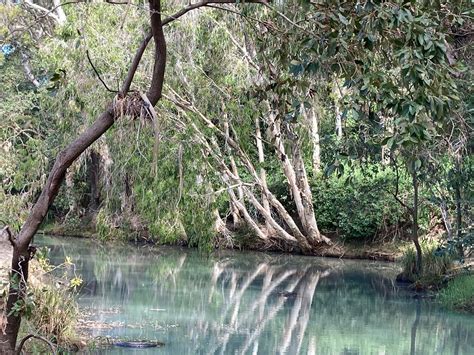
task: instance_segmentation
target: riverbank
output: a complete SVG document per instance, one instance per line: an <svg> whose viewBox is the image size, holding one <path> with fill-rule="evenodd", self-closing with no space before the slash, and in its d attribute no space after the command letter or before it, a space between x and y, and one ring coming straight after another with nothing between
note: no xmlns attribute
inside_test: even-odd
<svg viewBox="0 0 474 355"><path fill-rule="evenodd" d="M348 259L355 259L392 262L399 261L407 248L411 246L411 242L399 240L395 242L384 243L380 242L363 242L349 241L339 238L332 238L333 245L324 245L314 251L313 256ZM66 229L60 225L49 225L39 231L38 234L56 236L61 237L61 236L77 238L95 238L96 235L92 229L76 229L72 231ZM288 254L301 254L297 251L283 251L276 248L270 248L256 244L234 244L232 249L259 251L267 251ZM137 241L133 239L128 242L160 245L150 240Z"/></svg>
<svg viewBox="0 0 474 355"><path fill-rule="evenodd" d="M465 274L457 276L448 282L447 286L440 291L439 296L440 302L447 308L466 313L474 314L474 272L470 274Z"/></svg>

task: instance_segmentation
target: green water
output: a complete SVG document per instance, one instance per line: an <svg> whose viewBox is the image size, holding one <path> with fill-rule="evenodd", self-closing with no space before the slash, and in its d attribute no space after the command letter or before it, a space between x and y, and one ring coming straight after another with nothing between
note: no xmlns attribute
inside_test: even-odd
<svg viewBox="0 0 474 355"><path fill-rule="evenodd" d="M88 240L40 237L37 243L51 247L51 259L57 263L67 255L72 257L85 282L78 300L90 323L84 323L85 331L94 336L106 336L123 339L146 339L162 341L167 345L158 349L134 351L115 347L95 351L92 353L189 354L474 354L474 317L448 312L431 300L416 299L406 289L397 287L393 281L398 269L396 264L258 253L225 251L211 256L203 255L194 250L164 247L157 248L125 246L105 247Z"/></svg>

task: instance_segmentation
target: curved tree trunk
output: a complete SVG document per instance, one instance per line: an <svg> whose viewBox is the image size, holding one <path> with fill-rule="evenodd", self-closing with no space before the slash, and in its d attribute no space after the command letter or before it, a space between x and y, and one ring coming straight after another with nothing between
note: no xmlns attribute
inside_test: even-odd
<svg viewBox="0 0 474 355"><path fill-rule="evenodd" d="M19 281L10 283L9 293L7 303L7 325L5 330L5 334L0 333L0 353L10 353L14 352L21 320L21 313L12 313L11 311L15 305L22 301L24 296L28 279L28 264L35 251L30 246L30 242L44 219L49 208L57 194L61 183L68 169L75 159L96 140L111 127L114 122L114 117L112 107L110 104L106 110L97 120L97 121L64 150L59 154L52 168L45 186L16 239L11 240L13 247L13 253L11 269L11 275Z"/></svg>
<svg viewBox="0 0 474 355"><path fill-rule="evenodd" d="M23 301L28 279L28 264L34 253L34 248L29 245L45 217L59 190L61 184L69 167L83 152L112 126L116 118L114 103L111 102L97 120L59 154L51 170L45 186L16 238L12 237L13 253L11 268L11 274L13 278L17 278L18 282L11 282L7 302L7 325L4 333L0 332L0 353L5 354L14 353L21 321L21 312L12 312L15 306ZM151 84L148 96L154 106L161 96L166 58L166 47L162 27L160 4L159 0L150 0L152 30L155 41L155 65ZM148 36L137 52L132 66L135 70L130 70L122 90L119 94L120 98L125 99L129 89L128 82L132 82L134 74L149 40Z"/></svg>

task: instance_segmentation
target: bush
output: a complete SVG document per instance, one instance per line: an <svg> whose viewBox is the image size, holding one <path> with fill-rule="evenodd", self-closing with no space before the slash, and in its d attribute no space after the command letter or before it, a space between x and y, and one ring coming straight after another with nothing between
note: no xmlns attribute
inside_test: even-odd
<svg viewBox="0 0 474 355"><path fill-rule="evenodd" d="M442 304L448 308L453 309L459 310L471 313L474 313L474 274L463 274L465 275L460 275L451 280L445 288L440 291L439 295L439 299Z"/></svg>
<svg viewBox="0 0 474 355"><path fill-rule="evenodd" d="M75 299L75 289L83 282L80 278L76 276L73 265L67 256L63 264L55 266L51 265L47 257L48 250L45 248L40 248L30 266L31 270L31 275L28 286L28 291L24 303L19 305L25 317L26 322L23 322L22 328L22 333L28 333L41 335L62 348L70 348L76 337L75 328L79 314L79 309Z"/></svg>
<svg viewBox="0 0 474 355"><path fill-rule="evenodd" d="M338 177L334 175L327 177L318 177L313 184L312 188L317 222L323 232L336 232L340 237L357 239L366 238L374 238L396 228L406 211L395 200L389 191L394 190L395 180L395 174L387 168L382 169L375 165L371 168L359 169L348 175Z"/></svg>

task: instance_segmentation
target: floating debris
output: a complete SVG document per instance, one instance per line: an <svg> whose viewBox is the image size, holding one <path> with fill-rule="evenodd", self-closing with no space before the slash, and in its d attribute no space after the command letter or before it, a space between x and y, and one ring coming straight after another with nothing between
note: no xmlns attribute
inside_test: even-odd
<svg viewBox="0 0 474 355"><path fill-rule="evenodd" d="M120 341L115 343L115 345L119 347L134 348L150 348L157 347L165 345L164 343L156 341L151 341L142 340L138 341Z"/></svg>

